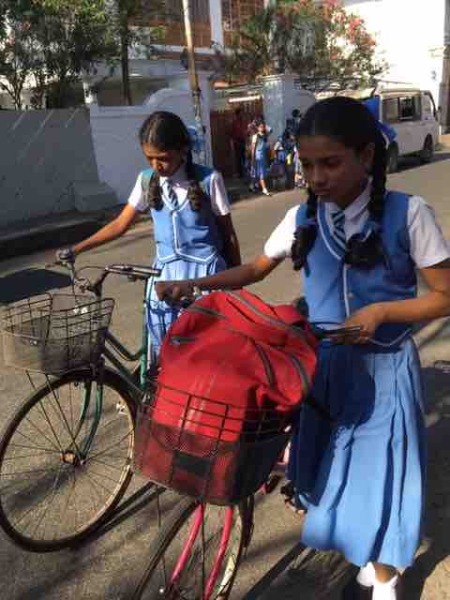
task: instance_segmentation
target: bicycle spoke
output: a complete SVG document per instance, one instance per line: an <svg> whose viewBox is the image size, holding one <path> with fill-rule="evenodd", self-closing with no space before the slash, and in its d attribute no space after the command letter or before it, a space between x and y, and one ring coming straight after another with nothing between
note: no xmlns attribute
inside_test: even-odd
<svg viewBox="0 0 450 600"><path fill-rule="evenodd" d="M115 491L108 488L108 487L101 483L95 480L89 475L86 474L89 480L96 484L100 487L102 488L110 494L112 495L114 492Z"/></svg>
<svg viewBox="0 0 450 600"><path fill-rule="evenodd" d="M9 457L5 457L3 458L3 462L7 462L24 459L29 458L35 458L37 454L33 453L31 454L16 455ZM52 450L40 448L36 448L36 449L48 454L54 454L57 452L54 450ZM23 448L25 448L29 450L33 449L32 447L24 446L20 446L14 445L14 447ZM56 453L59 455L59 451Z"/></svg>
<svg viewBox="0 0 450 600"><path fill-rule="evenodd" d="M54 451L58 452L62 451L60 446L55 446L51 440L46 435L42 433L38 427L33 423L29 417L27 417L26 421L32 425L50 444L54 449ZM32 440L26 435L21 431L17 428L16 433L17 433L29 441L32 442ZM57 442L59 443L58 439Z"/></svg>
<svg viewBox="0 0 450 600"><path fill-rule="evenodd" d="M94 454L89 456L86 460L86 462L94 459L103 454L111 449L121 445L123 441L132 436L133 430L131 430L121 438L118 443L112 445Z"/></svg>
<svg viewBox="0 0 450 600"><path fill-rule="evenodd" d="M94 462L95 462L108 467L109 468L120 471L124 470L122 466L113 465L104 461L99 460L98 458L93 458L95 459L90 459Z"/></svg>
<svg viewBox="0 0 450 600"><path fill-rule="evenodd" d="M117 480L105 474L99 474L98 472L91 468L90 471L91 474L101 476L99 477L103 477L103 478L113 482L113 483L117 484Z"/></svg>
<svg viewBox="0 0 450 600"><path fill-rule="evenodd" d="M79 457L81 454L80 449L70 428L66 418L65 414L62 409L58 398L56 393L53 390L53 396L57 405L59 409L60 414L60 418L67 431L76 451ZM49 401L50 407L53 404ZM58 414L56 410L56 414Z"/></svg>
<svg viewBox="0 0 450 600"><path fill-rule="evenodd" d="M55 481L52 487L51 497L49 502L47 506L42 515L38 521L35 528L33 532L33 536L36 533L39 528L40 525L48 512L49 509L51 505L54 501L56 493L56 489L58 484L63 467L63 463L61 463L60 467L57 474Z"/></svg>
<svg viewBox="0 0 450 600"><path fill-rule="evenodd" d="M27 510L20 518L16 523L18 524L23 521L24 518L33 510L34 506L33 506ZM36 507L39 507L47 498L52 492L53 488L37 503ZM59 467L58 470L58 474L60 470L60 468Z"/></svg>
<svg viewBox="0 0 450 600"><path fill-rule="evenodd" d="M43 403L40 403L39 406L41 410L44 414L44 418L45 418L56 441L59 449L62 453L63 449L61 444L58 437L49 419L45 409Z"/></svg>

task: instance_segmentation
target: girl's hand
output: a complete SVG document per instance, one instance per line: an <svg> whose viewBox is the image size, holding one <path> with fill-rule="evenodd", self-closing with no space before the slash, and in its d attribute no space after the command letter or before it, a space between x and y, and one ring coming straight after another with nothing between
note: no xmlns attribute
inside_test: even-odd
<svg viewBox="0 0 450 600"><path fill-rule="evenodd" d="M381 303L376 303L367 306L355 312L347 319L343 325L345 327L350 327L357 326L361 327L361 331L355 336L344 337L342 343L361 344L368 343L373 337L377 328L385 321L385 306Z"/></svg>
<svg viewBox="0 0 450 600"><path fill-rule="evenodd" d="M181 299L186 298L191 298L193 295L193 286L191 283L183 281L165 281L161 282L156 282L155 288L159 299L164 301L169 304L180 302Z"/></svg>

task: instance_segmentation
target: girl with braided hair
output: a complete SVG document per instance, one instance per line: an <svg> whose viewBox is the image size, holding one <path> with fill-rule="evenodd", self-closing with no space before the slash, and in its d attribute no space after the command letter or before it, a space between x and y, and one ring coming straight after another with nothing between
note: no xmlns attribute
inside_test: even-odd
<svg viewBox="0 0 450 600"><path fill-rule="evenodd" d="M400 570L411 565L419 545L424 501L425 443L420 365L410 328L416 322L450 315L450 252L429 206L419 197L386 190L386 146L376 120L364 105L350 98L336 97L314 104L303 117L298 129L299 151L308 188L308 202L290 209L264 246L264 254L247 264L204 279L156 285L159 296L170 301L188 293L194 284L203 290L237 288L263 279L287 257L292 256L295 270L303 270L304 293L310 320L325 325L342 324L361 327L357 335L342 339L340 344L323 343L319 351L319 365L313 386L313 397L332 416L330 423L311 404L304 407L292 444L288 474L293 486L293 504L306 511L301 540L312 548L341 551L348 561L360 567L356 582L369 589L373 600L395 600ZM417 297L417 271L429 290Z"/></svg>
<svg viewBox="0 0 450 600"><path fill-rule="evenodd" d="M161 280L172 280L209 275L229 267L239 265L241 261L238 240L232 223L229 204L222 176L217 171L193 163L189 132L181 119L172 112L159 111L151 114L142 125L139 132L139 141L150 168L140 173L127 204L117 218L92 236L79 243L69 250L59 251L57 256L66 261L68 252L73 257L82 252L105 243L124 234L129 228L139 212L148 212L152 218L156 251L156 258L153 266L162 270ZM178 315L178 310L157 299L153 283L150 279L147 291L147 323L150 339L151 359L157 356L166 329Z"/></svg>

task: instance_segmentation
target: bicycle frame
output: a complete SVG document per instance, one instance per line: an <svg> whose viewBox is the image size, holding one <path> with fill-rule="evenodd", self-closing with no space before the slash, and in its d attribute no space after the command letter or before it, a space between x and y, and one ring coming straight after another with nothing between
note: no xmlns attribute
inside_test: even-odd
<svg viewBox="0 0 450 600"><path fill-rule="evenodd" d="M135 353L131 352L118 338L108 331L106 334L106 344L102 355L95 367L99 375L98 380L100 385L97 385L95 399L95 411L92 426L81 448L76 449L82 456L86 456L90 450L91 446L96 434L102 413L103 403L103 393L102 376L106 358L116 369L127 384L133 391L137 404L141 398L144 392L147 361L147 349L148 345L146 328L144 325L142 335L142 345ZM83 402L79 421L74 438L75 440L80 431L86 418L91 401L92 381L85 389ZM130 362L140 361L139 370L139 386L137 385L132 373L120 359ZM145 300L143 306L145 309Z"/></svg>

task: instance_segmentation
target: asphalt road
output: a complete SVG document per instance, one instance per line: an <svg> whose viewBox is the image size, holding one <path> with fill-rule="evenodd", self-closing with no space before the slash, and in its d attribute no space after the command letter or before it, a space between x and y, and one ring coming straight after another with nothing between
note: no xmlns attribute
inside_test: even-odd
<svg viewBox="0 0 450 600"><path fill-rule="evenodd" d="M63 551L52 554L29 554L17 548L0 532L0 597L9 600L73 600L116 600L129 598L145 564L148 545L155 531L155 502L150 490L138 499L141 504L135 512L128 511L117 525L101 533L99 537L75 551ZM428 515L425 541L416 564L405 576L405 600L444 600L450 597L450 461L447 441L450 434L450 376L434 368L434 360L450 358L449 341L450 330L445 321L425 326L417 335L429 394L427 413L430 448ZM337 599L351 572L345 562L336 554L315 554L298 546L300 524L295 516L284 508L278 492L259 498L254 539L240 572L233 599ZM271 198L257 197L234 205L233 216L240 238L244 258L251 258L262 250L265 239L284 214L300 198L297 192L278 193ZM390 187L425 196L435 209L445 232L450 238L450 155L443 151L433 164L419 168L413 163L400 173L390 177ZM50 289L66 286L67 278L55 270L48 274L43 267L52 259L53 251L2 261L0 265L0 302L8 302ZM117 301L112 327L128 345L136 347L139 341L142 286L111 277L104 290ZM148 263L153 250L148 223L142 222L122 239L82 257L79 262L84 265L102 265L115 262ZM4 425L31 388L23 373L1 366L0 393L0 426ZM289 301L300 293L300 282L286 262L267 280L254 286L254 291L270 301ZM135 476L129 495L142 489L147 481ZM171 498L166 498L165 505L171 504Z"/></svg>

